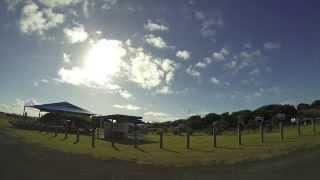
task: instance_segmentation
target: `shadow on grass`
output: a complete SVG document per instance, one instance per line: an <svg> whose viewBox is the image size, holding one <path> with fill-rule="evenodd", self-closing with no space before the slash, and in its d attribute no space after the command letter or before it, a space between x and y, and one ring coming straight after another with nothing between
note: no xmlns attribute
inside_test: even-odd
<svg viewBox="0 0 320 180"><path fill-rule="evenodd" d="M68 138L64 138L64 136L61 140L60 138L60 141L64 141L68 140Z"/></svg>
<svg viewBox="0 0 320 180"><path fill-rule="evenodd" d="M180 152L168 149L169 148L162 148L162 150L173 153L178 153L176 154L180 153Z"/></svg>
<svg viewBox="0 0 320 180"><path fill-rule="evenodd" d="M79 142L79 140L75 140L73 144L78 144Z"/></svg>
<svg viewBox="0 0 320 180"><path fill-rule="evenodd" d="M272 145L267 143L269 142L265 142L262 144L242 144L242 146L247 147L267 147Z"/></svg>
<svg viewBox="0 0 320 180"><path fill-rule="evenodd" d="M149 153L149 152L139 147L136 147L134 148L144 153Z"/></svg>
<svg viewBox="0 0 320 180"><path fill-rule="evenodd" d="M191 148L188 150L199 152L212 152L215 150L213 149L209 150L205 150L196 148Z"/></svg>
<svg viewBox="0 0 320 180"><path fill-rule="evenodd" d="M317 133L307 134L301 134L301 137L305 136L306 137L318 136L320 133L316 132Z"/></svg>
<svg viewBox="0 0 320 180"><path fill-rule="evenodd" d="M126 139L123 138L119 139L114 139L114 143L118 144L129 145L134 145L135 143L136 142L132 139ZM157 141L145 140L138 140L137 145L141 145L148 144L158 143ZM111 143L111 139L100 139L106 141L107 141Z"/></svg>
<svg viewBox="0 0 320 180"><path fill-rule="evenodd" d="M229 146L218 146L214 149L220 149L231 150L235 150L238 149L236 150L243 149L243 147L240 147L244 145L242 145L240 146L228 147Z"/></svg>
<svg viewBox="0 0 320 180"><path fill-rule="evenodd" d="M117 147L115 146L117 145L113 144L112 147L114 150L119 151L121 150Z"/></svg>

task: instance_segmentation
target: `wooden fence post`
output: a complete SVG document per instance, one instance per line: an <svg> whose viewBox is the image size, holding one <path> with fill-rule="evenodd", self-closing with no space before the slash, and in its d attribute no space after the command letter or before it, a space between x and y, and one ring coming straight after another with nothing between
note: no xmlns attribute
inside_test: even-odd
<svg viewBox="0 0 320 180"><path fill-rule="evenodd" d="M297 118L296 121L297 125L298 137L302 136L301 135L301 129L300 118Z"/></svg>
<svg viewBox="0 0 320 180"><path fill-rule="evenodd" d="M279 124L280 128L280 139L283 140L284 138L283 127L283 123L281 120Z"/></svg>
<svg viewBox="0 0 320 180"><path fill-rule="evenodd" d="M68 137L68 125L66 121L65 124L65 135L64 139L67 139Z"/></svg>
<svg viewBox="0 0 320 180"><path fill-rule="evenodd" d="M213 128L213 147L216 148L217 147L216 138L216 129L214 125Z"/></svg>
<svg viewBox="0 0 320 180"><path fill-rule="evenodd" d="M163 131L161 131L160 134L160 149L163 149Z"/></svg>
<svg viewBox="0 0 320 180"><path fill-rule="evenodd" d="M112 119L111 121L111 132L110 136L111 140L111 143L113 147L115 146L114 137L113 129L114 127L114 123Z"/></svg>
<svg viewBox="0 0 320 180"><path fill-rule="evenodd" d="M134 127L134 147L137 148L138 147L137 136L137 125L135 122Z"/></svg>
<svg viewBox="0 0 320 180"><path fill-rule="evenodd" d="M187 150L188 149L190 149L190 132L191 131L187 130L186 143Z"/></svg>
<svg viewBox="0 0 320 180"><path fill-rule="evenodd" d="M78 143L80 140L80 131L79 127L77 127L76 132L77 133L76 136L76 142Z"/></svg>
<svg viewBox="0 0 320 180"><path fill-rule="evenodd" d="M92 140L91 144L92 148L95 148L95 136L96 130L95 132L95 127L93 127L92 132Z"/></svg>
<svg viewBox="0 0 320 180"><path fill-rule="evenodd" d="M95 142L96 128L96 124L94 123L96 123L93 119L92 122L92 134L91 147L94 148L95 148Z"/></svg>
<svg viewBox="0 0 320 180"><path fill-rule="evenodd" d="M264 124L262 121L260 124L260 143L263 144L264 142Z"/></svg>
<svg viewBox="0 0 320 180"><path fill-rule="evenodd" d="M241 129L241 125L239 122L238 127L238 145L242 145L242 134Z"/></svg>
<svg viewBox="0 0 320 180"><path fill-rule="evenodd" d="M313 133L316 133L316 125L315 118L313 118L312 121Z"/></svg>
<svg viewBox="0 0 320 180"><path fill-rule="evenodd" d="M55 129L55 137L59 136L58 135L58 128L57 127L53 128Z"/></svg>

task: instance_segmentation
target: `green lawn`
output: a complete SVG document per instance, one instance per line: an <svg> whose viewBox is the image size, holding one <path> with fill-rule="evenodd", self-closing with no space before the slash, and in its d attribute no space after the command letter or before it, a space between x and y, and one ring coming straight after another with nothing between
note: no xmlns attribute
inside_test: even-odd
<svg viewBox="0 0 320 180"><path fill-rule="evenodd" d="M92 156L101 159L117 159L133 161L144 164L149 164L171 166L185 166L219 164L231 164L248 160L254 160L263 159L291 152L300 148L306 148L315 146L320 144L320 133L314 134L311 126L302 127L303 136L299 137L296 136L296 127L285 128L285 139L281 142L278 132L265 133L265 145L259 145L259 137L258 133L244 133L242 146L237 146L237 137L228 132L224 135L218 136L217 141L218 148L212 148L212 137L204 134L195 135L191 137L191 149L186 149L185 136L174 136L172 135L164 136L164 149L159 148L159 135L146 135L147 140L153 141L153 143L144 144L135 149L132 145L120 144L116 144L116 149L112 147L110 142L101 140L96 140L96 148L91 148L91 137L85 136L80 136L80 143L74 144L75 139L75 135L69 135L68 139L64 140L64 134L59 134L57 138L50 134L40 133L39 131L23 130L9 128L3 117L0 121L0 131L1 131L24 142L36 144L69 153L83 154Z"/></svg>

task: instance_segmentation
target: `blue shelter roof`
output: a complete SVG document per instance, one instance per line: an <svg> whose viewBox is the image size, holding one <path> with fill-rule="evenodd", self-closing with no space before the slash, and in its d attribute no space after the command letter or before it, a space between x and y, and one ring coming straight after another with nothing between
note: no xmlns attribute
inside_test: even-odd
<svg viewBox="0 0 320 180"><path fill-rule="evenodd" d="M79 107L67 102L58 102L60 103L55 103L47 104L37 105L27 106L25 107L30 107L38 109L41 111L46 112L55 112L70 113L86 115L91 115L95 114L89 111Z"/></svg>

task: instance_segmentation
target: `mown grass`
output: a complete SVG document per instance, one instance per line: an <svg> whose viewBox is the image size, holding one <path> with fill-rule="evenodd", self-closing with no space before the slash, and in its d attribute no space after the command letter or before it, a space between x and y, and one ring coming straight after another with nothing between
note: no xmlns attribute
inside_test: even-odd
<svg viewBox="0 0 320 180"><path fill-rule="evenodd" d="M297 132L296 127L289 127L285 128L285 139L281 142L279 132L271 132L265 134L265 144L260 145L259 137L259 133L243 133L243 146L238 146L237 137L230 133L224 135L218 136L217 141L218 148L213 148L212 141L212 136L201 134L197 134L191 137L191 149L186 149L186 136L180 136L168 135L164 136L164 149L159 149L159 136L150 134L145 138L152 143L141 144L137 149L133 145L123 144L116 144L116 147L112 147L110 142L102 140L96 140L96 148L91 148L91 137L87 136L80 136L80 143L74 144L76 135L69 135L69 139L64 139L64 135L60 134L55 138L52 133L47 134L36 131L7 128L8 124L2 118L0 121L0 127L7 127L3 132L24 142L36 144L53 149L69 153L88 155L101 159L116 159L134 161L138 163L169 166L190 166L220 164L233 164L238 162L258 160L276 156L294 151L300 148L306 148L315 146L320 144L320 134L312 132L312 126L302 126L302 130L303 136L297 138Z"/></svg>

